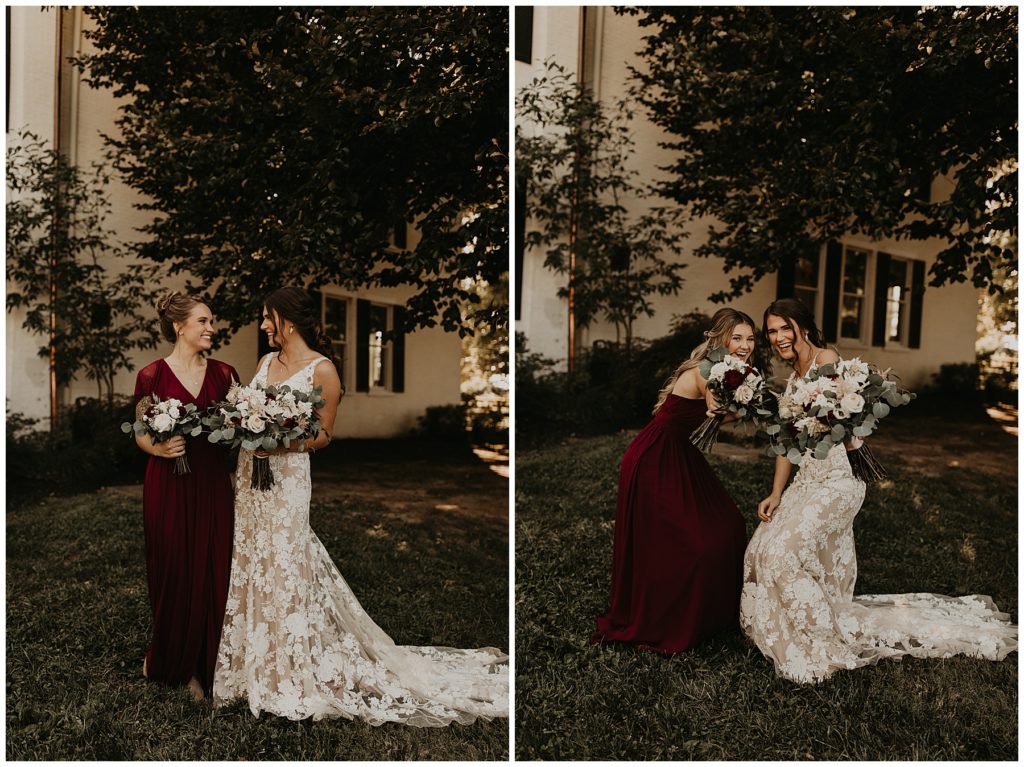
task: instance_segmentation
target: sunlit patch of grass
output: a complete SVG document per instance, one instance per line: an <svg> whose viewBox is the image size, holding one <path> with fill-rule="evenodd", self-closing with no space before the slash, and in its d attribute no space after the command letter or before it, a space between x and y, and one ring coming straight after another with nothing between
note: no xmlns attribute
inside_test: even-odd
<svg viewBox="0 0 1024 767"><path fill-rule="evenodd" d="M591 618L607 608L618 464L632 434L576 440L516 456L517 759L662 759L1005 760L1017 757L1017 654L997 663L966 658L891 661L838 675L818 687L800 687L777 678L769 662L737 633L719 635L693 651L668 658L619 646L590 647ZM914 473L898 456L885 457L892 481L871 487L855 525L859 566L858 593L931 592L951 594L983 593L1017 618L1017 502L1015 485L997 486L979 474L967 485ZM746 517L749 536L756 525L756 505L771 485L771 462L741 462L711 456L712 465Z"/></svg>

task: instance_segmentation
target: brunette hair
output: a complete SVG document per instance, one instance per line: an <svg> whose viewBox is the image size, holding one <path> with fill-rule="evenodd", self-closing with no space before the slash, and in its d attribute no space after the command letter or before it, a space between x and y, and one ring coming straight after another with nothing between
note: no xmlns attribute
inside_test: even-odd
<svg viewBox="0 0 1024 767"><path fill-rule="evenodd" d="M275 290L263 300L276 334L279 330L273 314L294 324L296 330L308 346L329 359L337 367L338 362L334 355L331 340L324 330L320 320L319 303L311 293L302 287L286 286Z"/></svg>
<svg viewBox="0 0 1024 767"><path fill-rule="evenodd" d="M781 317L793 325L806 335L806 339L816 347L826 348L826 343L820 330L816 324L813 312L800 299L788 297L775 300L765 309L761 334L761 339L765 349L771 349L768 333L767 322L770 315ZM771 371L771 356L769 352L766 356L765 376L769 375Z"/></svg>
<svg viewBox="0 0 1024 767"><path fill-rule="evenodd" d="M205 301L197 297L184 294L178 291L172 291L160 297L155 304L159 321L161 333L168 342L175 343L177 339L177 333L174 328L174 322L182 323L187 320L192 310L198 305L206 305Z"/></svg>
<svg viewBox="0 0 1024 767"><path fill-rule="evenodd" d="M687 370L699 366L712 350L725 346L735 327L741 324L748 324L757 338L757 328L752 318L743 312L727 307L718 310L711 319L711 328L704 332L705 341L694 348L689 358L679 365L660 391L652 413L657 413L663 405L679 377ZM759 351L762 344L758 340L751 358L752 365L762 370L764 354Z"/></svg>

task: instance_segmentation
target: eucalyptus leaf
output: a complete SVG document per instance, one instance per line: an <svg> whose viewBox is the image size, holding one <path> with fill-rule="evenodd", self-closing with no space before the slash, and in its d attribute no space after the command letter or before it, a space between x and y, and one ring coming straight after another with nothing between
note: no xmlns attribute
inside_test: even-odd
<svg viewBox="0 0 1024 767"><path fill-rule="evenodd" d="M787 459L794 465L800 465L802 458L802 453L792 447L786 454Z"/></svg>
<svg viewBox="0 0 1024 767"><path fill-rule="evenodd" d="M874 404L872 408L872 414L877 418L884 418L890 413L890 407L883 402L879 401Z"/></svg>

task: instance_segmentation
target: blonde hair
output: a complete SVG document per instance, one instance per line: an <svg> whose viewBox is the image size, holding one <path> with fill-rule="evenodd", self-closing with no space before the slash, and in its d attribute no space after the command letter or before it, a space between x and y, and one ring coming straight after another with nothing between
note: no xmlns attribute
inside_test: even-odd
<svg viewBox="0 0 1024 767"><path fill-rule="evenodd" d="M204 301L198 298L184 294L178 291L172 291L160 297L156 303L156 308L162 333L166 340L172 343L177 341L177 334L174 328L174 322L184 323L196 305L206 305Z"/></svg>
<svg viewBox="0 0 1024 767"><path fill-rule="evenodd" d="M714 314L711 320L711 328L704 332L705 341L694 348L689 357L675 370L659 393L651 415L660 410L679 377L686 371L699 365L708 355L714 349L725 346L735 327L741 324L748 324L756 336L756 326L751 318L747 314L731 308L726 307L719 310ZM752 359L756 360L760 358L755 354ZM755 366L760 367L755 360Z"/></svg>

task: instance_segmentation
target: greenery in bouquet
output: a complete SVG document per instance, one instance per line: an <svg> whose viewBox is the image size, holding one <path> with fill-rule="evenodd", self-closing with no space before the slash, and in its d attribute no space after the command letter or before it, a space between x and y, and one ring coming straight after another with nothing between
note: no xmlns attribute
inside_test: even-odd
<svg viewBox="0 0 1024 767"><path fill-rule="evenodd" d="M768 454L785 457L796 466L807 456L820 460L825 458L833 447L855 439L862 440L872 434L882 419L889 415L892 408L908 404L916 395L899 387L896 376L889 369L883 370L857 358L822 365L812 369L807 376L797 378L778 399L778 419L764 427L769 439ZM850 461L855 475L866 481L876 481L885 477L885 472L865 444L849 452Z"/></svg>
<svg viewBox="0 0 1024 767"><path fill-rule="evenodd" d="M700 375L707 380L707 387L712 393L718 405L714 416L710 416L691 436L691 442L702 451L710 451L716 441L725 415L734 414L739 422L760 421L771 416L771 411L766 407L769 394L763 377L756 367L726 351L725 347L719 347L710 351L699 367Z"/></svg>
<svg viewBox="0 0 1024 767"><path fill-rule="evenodd" d="M143 435L148 434L155 445L177 436L198 436L202 431L203 422L202 414L194 404L185 404L174 398L162 400L155 394L141 398L136 409L136 419L134 423L124 422L120 428L127 434ZM174 473L180 475L191 473L186 454L175 458Z"/></svg>
<svg viewBox="0 0 1024 767"><path fill-rule="evenodd" d="M317 409L323 405L322 386L307 392L284 386L263 387L258 385L243 386L236 384L229 389L225 401L212 405L203 421L209 430L208 438L210 442L253 451L263 450L268 451L279 447L290 448L293 442L298 442L300 451L305 449L305 440L316 437L322 429ZM255 455L253 459L251 487L265 491L274 485L274 477L267 457Z"/></svg>

